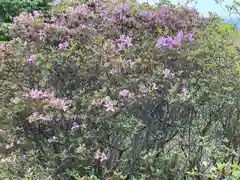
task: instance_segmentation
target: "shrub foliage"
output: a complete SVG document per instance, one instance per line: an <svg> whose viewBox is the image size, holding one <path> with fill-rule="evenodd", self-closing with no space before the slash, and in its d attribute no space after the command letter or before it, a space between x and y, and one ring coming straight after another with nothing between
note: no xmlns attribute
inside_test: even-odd
<svg viewBox="0 0 240 180"><path fill-rule="evenodd" d="M52 16L44 17L38 10L32 13L24 12L13 19L12 29L15 39L0 46L1 70L1 93L0 110L2 129L0 151L5 158L2 162L2 177L16 178L67 179L95 175L101 179L111 178L124 179L132 177L150 177L154 179L197 179L239 177L239 111L237 90L239 86L237 80L239 76L238 65L239 61L233 44L229 39L228 33L218 32L218 19L214 17L205 20L193 9L167 5L155 7L140 5L132 1L126 2L97 0L71 5L59 11L64 5L60 3L53 7Z"/></svg>

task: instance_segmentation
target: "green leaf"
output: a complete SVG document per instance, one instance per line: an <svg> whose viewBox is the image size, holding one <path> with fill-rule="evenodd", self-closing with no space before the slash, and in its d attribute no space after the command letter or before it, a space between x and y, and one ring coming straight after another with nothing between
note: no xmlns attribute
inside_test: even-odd
<svg viewBox="0 0 240 180"><path fill-rule="evenodd" d="M37 19L34 21L36 25L42 24L41 23L41 19Z"/></svg>
<svg viewBox="0 0 240 180"><path fill-rule="evenodd" d="M232 175L238 179L240 176L240 174L238 170L234 170L232 173Z"/></svg>
<svg viewBox="0 0 240 180"><path fill-rule="evenodd" d="M140 178L140 180L145 180L145 176L143 174Z"/></svg>
<svg viewBox="0 0 240 180"><path fill-rule="evenodd" d="M218 165L218 170L221 172L224 170L225 166L226 165L222 163Z"/></svg>
<svg viewBox="0 0 240 180"><path fill-rule="evenodd" d="M46 68L49 69L53 68L52 67L52 62L47 62L46 64Z"/></svg>

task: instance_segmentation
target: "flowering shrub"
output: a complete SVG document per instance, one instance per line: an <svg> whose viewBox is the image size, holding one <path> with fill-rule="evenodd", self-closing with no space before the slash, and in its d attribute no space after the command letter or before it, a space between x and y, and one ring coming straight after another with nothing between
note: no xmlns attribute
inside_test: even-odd
<svg viewBox="0 0 240 180"><path fill-rule="evenodd" d="M113 177L117 178L135 176L151 177L155 179L182 179L187 173L200 164L203 159L203 141L200 137L204 137L211 140L212 134L206 134L213 122L201 121L204 111L200 111L201 108L208 107L206 114L212 117L217 108L215 100L202 100L205 92L216 99L225 93L217 89L219 85L225 86L230 82L223 80L219 83L216 78L225 75L224 71L228 71L228 75L238 77L237 73L229 71L233 69L234 64L226 59L233 59L235 52L224 53L232 46L231 42L220 43L207 33L216 31L213 17L211 22L204 19L191 9L169 6L158 8L144 7L126 2L101 0L77 4L49 17L42 16L41 12L23 13L13 19L12 29L15 39L8 43L0 46L1 70L1 78L2 84L0 92L3 92L0 103L1 117L4 121L2 128L11 136L3 140L8 146L1 151L6 155L12 154L11 159L3 164L12 170L8 176L12 178L20 178L65 179L81 177L94 174L101 179ZM215 47L223 50L218 55L210 48ZM217 60L225 59L224 65L218 66ZM216 138L210 143L221 143L221 139ZM222 124L216 120L216 127ZM210 61L209 56L215 59ZM233 82L234 88L238 85Z"/></svg>

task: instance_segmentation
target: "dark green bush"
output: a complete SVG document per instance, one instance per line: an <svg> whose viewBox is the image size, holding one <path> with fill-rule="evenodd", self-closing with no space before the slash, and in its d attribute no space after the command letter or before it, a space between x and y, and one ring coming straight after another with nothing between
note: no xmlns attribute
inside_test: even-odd
<svg viewBox="0 0 240 180"><path fill-rule="evenodd" d="M26 11L31 12L35 10L42 10L40 11L46 10L48 6L51 1L47 0L0 0L0 22L11 22L13 17L19 15L19 13Z"/></svg>
<svg viewBox="0 0 240 180"><path fill-rule="evenodd" d="M8 41L12 38L11 37L9 29L11 25L12 24L6 23L1 23L0 26L0 41Z"/></svg>
<svg viewBox="0 0 240 180"><path fill-rule="evenodd" d="M11 38L9 32L8 24L5 23L11 23L14 17L18 15L22 12L32 12L35 10L41 11L42 13L46 11L48 8L52 0L0 0L0 41L9 41Z"/></svg>

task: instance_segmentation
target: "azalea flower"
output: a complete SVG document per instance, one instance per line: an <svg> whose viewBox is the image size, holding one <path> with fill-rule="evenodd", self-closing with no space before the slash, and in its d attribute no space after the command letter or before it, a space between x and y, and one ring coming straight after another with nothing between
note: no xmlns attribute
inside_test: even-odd
<svg viewBox="0 0 240 180"><path fill-rule="evenodd" d="M114 103L110 101L111 102L106 103L103 105L106 109L106 111L110 111L114 112L115 111L114 104Z"/></svg>
<svg viewBox="0 0 240 180"><path fill-rule="evenodd" d="M37 57L34 53L33 55L30 55L29 59L28 57L28 62L34 64L36 63Z"/></svg>
<svg viewBox="0 0 240 180"><path fill-rule="evenodd" d="M129 7L127 3L124 3L123 6L123 10L126 11L130 8Z"/></svg>
<svg viewBox="0 0 240 180"><path fill-rule="evenodd" d="M193 8L191 8L190 11L194 14L198 13L197 12L197 9Z"/></svg>
<svg viewBox="0 0 240 180"><path fill-rule="evenodd" d="M53 88L50 89L52 90L48 93L46 93L46 97L49 99L54 99L55 95L54 90L53 92Z"/></svg>
<svg viewBox="0 0 240 180"><path fill-rule="evenodd" d="M114 113L115 109L116 102L111 100L109 96L106 96L106 97L102 99L102 103L104 103L103 106L104 107L106 108L106 111L113 111Z"/></svg>
<svg viewBox="0 0 240 180"><path fill-rule="evenodd" d="M194 38L194 34L192 33L188 33L188 40L190 41L194 41L195 39Z"/></svg>
<svg viewBox="0 0 240 180"><path fill-rule="evenodd" d="M123 97L131 99L131 98L135 98L133 97L135 96L133 92L132 94L129 90L125 89L119 92L119 96L123 96Z"/></svg>
<svg viewBox="0 0 240 180"><path fill-rule="evenodd" d="M179 31L181 32L178 32L177 36L173 39L173 43L176 45L180 45L181 44L181 40L182 40L184 33L183 35L183 31Z"/></svg>
<svg viewBox="0 0 240 180"><path fill-rule="evenodd" d="M123 34L124 35L120 35L119 39L117 40L118 42L118 46L119 50L123 50L127 47L133 46L132 45L132 38Z"/></svg>
<svg viewBox="0 0 240 180"><path fill-rule="evenodd" d="M163 47L171 47L172 46L174 41L173 40L171 37L165 37L167 38L163 37L160 37L157 41L157 45L156 45L158 48Z"/></svg>
<svg viewBox="0 0 240 180"><path fill-rule="evenodd" d="M94 157L96 160L100 160L102 162L108 159L107 158L107 157L104 152L101 152L99 148L95 153L94 156Z"/></svg>
<svg viewBox="0 0 240 180"><path fill-rule="evenodd" d="M108 12L105 6L102 6L101 8L100 15L103 19L104 20L108 19L107 18Z"/></svg>
<svg viewBox="0 0 240 180"><path fill-rule="evenodd" d="M151 19L155 17L155 15L153 11L149 10L144 10L140 12L140 16L142 16L146 17L151 20Z"/></svg>
<svg viewBox="0 0 240 180"><path fill-rule="evenodd" d="M44 92L43 92L36 89L35 90L31 90L29 93L29 96L33 99L39 99L37 100L42 99L47 96L46 95Z"/></svg>
<svg viewBox="0 0 240 180"><path fill-rule="evenodd" d="M187 98L188 96L188 90L185 86L184 88L183 86L182 91L184 98Z"/></svg>
<svg viewBox="0 0 240 180"><path fill-rule="evenodd" d="M59 49L62 50L66 50L68 48L69 44L66 40L65 42L59 44Z"/></svg>
<svg viewBox="0 0 240 180"><path fill-rule="evenodd" d="M53 107L61 109L66 110L67 106L68 103L64 100L62 99L57 98L53 98L49 100L48 103L51 107Z"/></svg>
<svg viewBox="0 0 240 180"><path fill-rule="evenodd" d="M6 49L6 45L4 44L0 44L0 51L5 51Z"/></svg>
<svg viewBox="0 0 240 180"><path fill-rule="evenodd" d="M119 92L119 96L123 96L124 97L129 96L127 95L131 92L129 90L125 89Z"/></svg>
<svg viewBox="0 0 240 180"><path fill-rule="evenodd" d="M94 156L94 158L98 160L98 158L99 160L101 156L101 152L99 148L95 153Z"/></svg>
<svg viewBox="0 0 240 180"><path fill-rule="evenodd" d="M34 18L38 18L40 15L40 13L39 12L35 10L34 12L33 10L33 14Z"/></svg>
<svg viewBox="0 0 240 180"><path fill-rule="evenodd" d="M104 152L101 154L100 161L102 162L108 159L107 158L107 157Z"/></svg>

